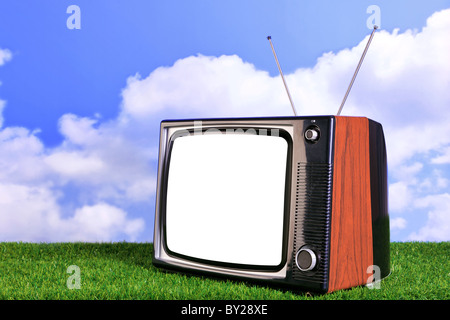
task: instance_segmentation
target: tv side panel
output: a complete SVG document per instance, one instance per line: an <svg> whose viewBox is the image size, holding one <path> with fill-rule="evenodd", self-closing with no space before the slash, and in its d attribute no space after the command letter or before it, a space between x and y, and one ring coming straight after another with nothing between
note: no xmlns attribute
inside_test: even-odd
<svg viewBox="0 0 450 320"><path fill-rule="evenodd" d="M328 292L365 284L369 276L367 272L368 266L373 265L372 221L371 210L371 192L369 140L369 123L367 118L355 117L346 117L336 116L334 147L333 186L332 207L329 264L329 277Z"/></svg>
<svg viewBox="0 0 450 320"><path fill-rule="evenodd" d="M372 218L373 252L373 264L380 268L380 278L384 278L390 274L390 236L388 206L388 183L387 158L385 140L382 125L369 119L370 158L371 182Z"/></svg>

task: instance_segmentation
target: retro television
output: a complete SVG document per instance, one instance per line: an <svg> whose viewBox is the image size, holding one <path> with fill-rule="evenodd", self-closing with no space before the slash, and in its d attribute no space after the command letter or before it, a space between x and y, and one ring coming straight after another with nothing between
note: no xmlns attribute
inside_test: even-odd
<svg viewBox="0 0 450 320"><path fill-rule="evenodd" d="M382 125L365 117L351 117L338 115L174 120L161 121L154 240L153 264L159 267L182 271L251 280L277 285L324 293L366 284L372 280L382 279L390 273L388 196L386 149Z"/></svg>

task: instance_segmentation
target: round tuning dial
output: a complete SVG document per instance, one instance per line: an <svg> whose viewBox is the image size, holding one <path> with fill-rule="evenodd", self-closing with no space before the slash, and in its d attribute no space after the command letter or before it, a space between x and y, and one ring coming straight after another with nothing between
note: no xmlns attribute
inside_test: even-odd
<svg viewBox="0 0 450 320"><path fill-rule="evenodd" d="M315 127L311 127L306 130L304 134L306 140L310 142L315 142L319 140L320 134L319 129Z"/></svg>
<svg viewBox="0 0 450 320"><path fill-rule="evenodd" d="M302 271L308 271L312 270L316 267L317 263L317 257L313 250L312 250L308 248L302 248L297 252L296 256L296 260L295 261L298 268Z"/></svg>

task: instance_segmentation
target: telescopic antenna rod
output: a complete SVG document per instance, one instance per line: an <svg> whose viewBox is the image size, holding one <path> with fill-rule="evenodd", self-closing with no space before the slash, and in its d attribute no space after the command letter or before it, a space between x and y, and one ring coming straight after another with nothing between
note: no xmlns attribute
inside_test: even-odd
<svg viewBox="0 0 450 320"><path fill-rule="evenodd" d="M375 32L377 28L379 27L375 25L367 43L359 62L351 80L350 84L347 90L339 109L337 113L337 116L339 116L342 110L353 84L361 66L365 56L367 52Z"/></svg>
<svg viewBox="0 0 450 320"><path fill-rule="evenodd" d="M285 80L284 77L282 70L277 57L274 47L271 40L271 36L266 37L269 41L275 58L280 74L286 90L288 96L290 101L291 106L295 116L297 116L296 110L290 94Z"/></svg>

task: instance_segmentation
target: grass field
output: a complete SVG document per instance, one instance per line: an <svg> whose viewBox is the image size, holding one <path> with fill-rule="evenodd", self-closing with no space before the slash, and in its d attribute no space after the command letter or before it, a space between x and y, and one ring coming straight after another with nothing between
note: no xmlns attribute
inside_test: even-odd
<svg viewBox="0 0 450 320"><path fill-rule="evenodd" d="M408 243L391 243L391 275L380 283L380 289L370 289L364 286L323 295L314 295L307 292L287 291L249 283L165 272L152 266L151 260L152 244L148 243L58 243L44 244L22 243L0 243L0 299L80 299L87 300L110 299L137 299L141 300L156 299L185 299L200 300L205 299L296 300L351 299L355 300L364 299L415 300L419 299L446 300L450 299L450 242L432 243L410 242ZM69 266L77 266L79 270L74 272ZM80 288L75 288L78 283Z"/></svg>

